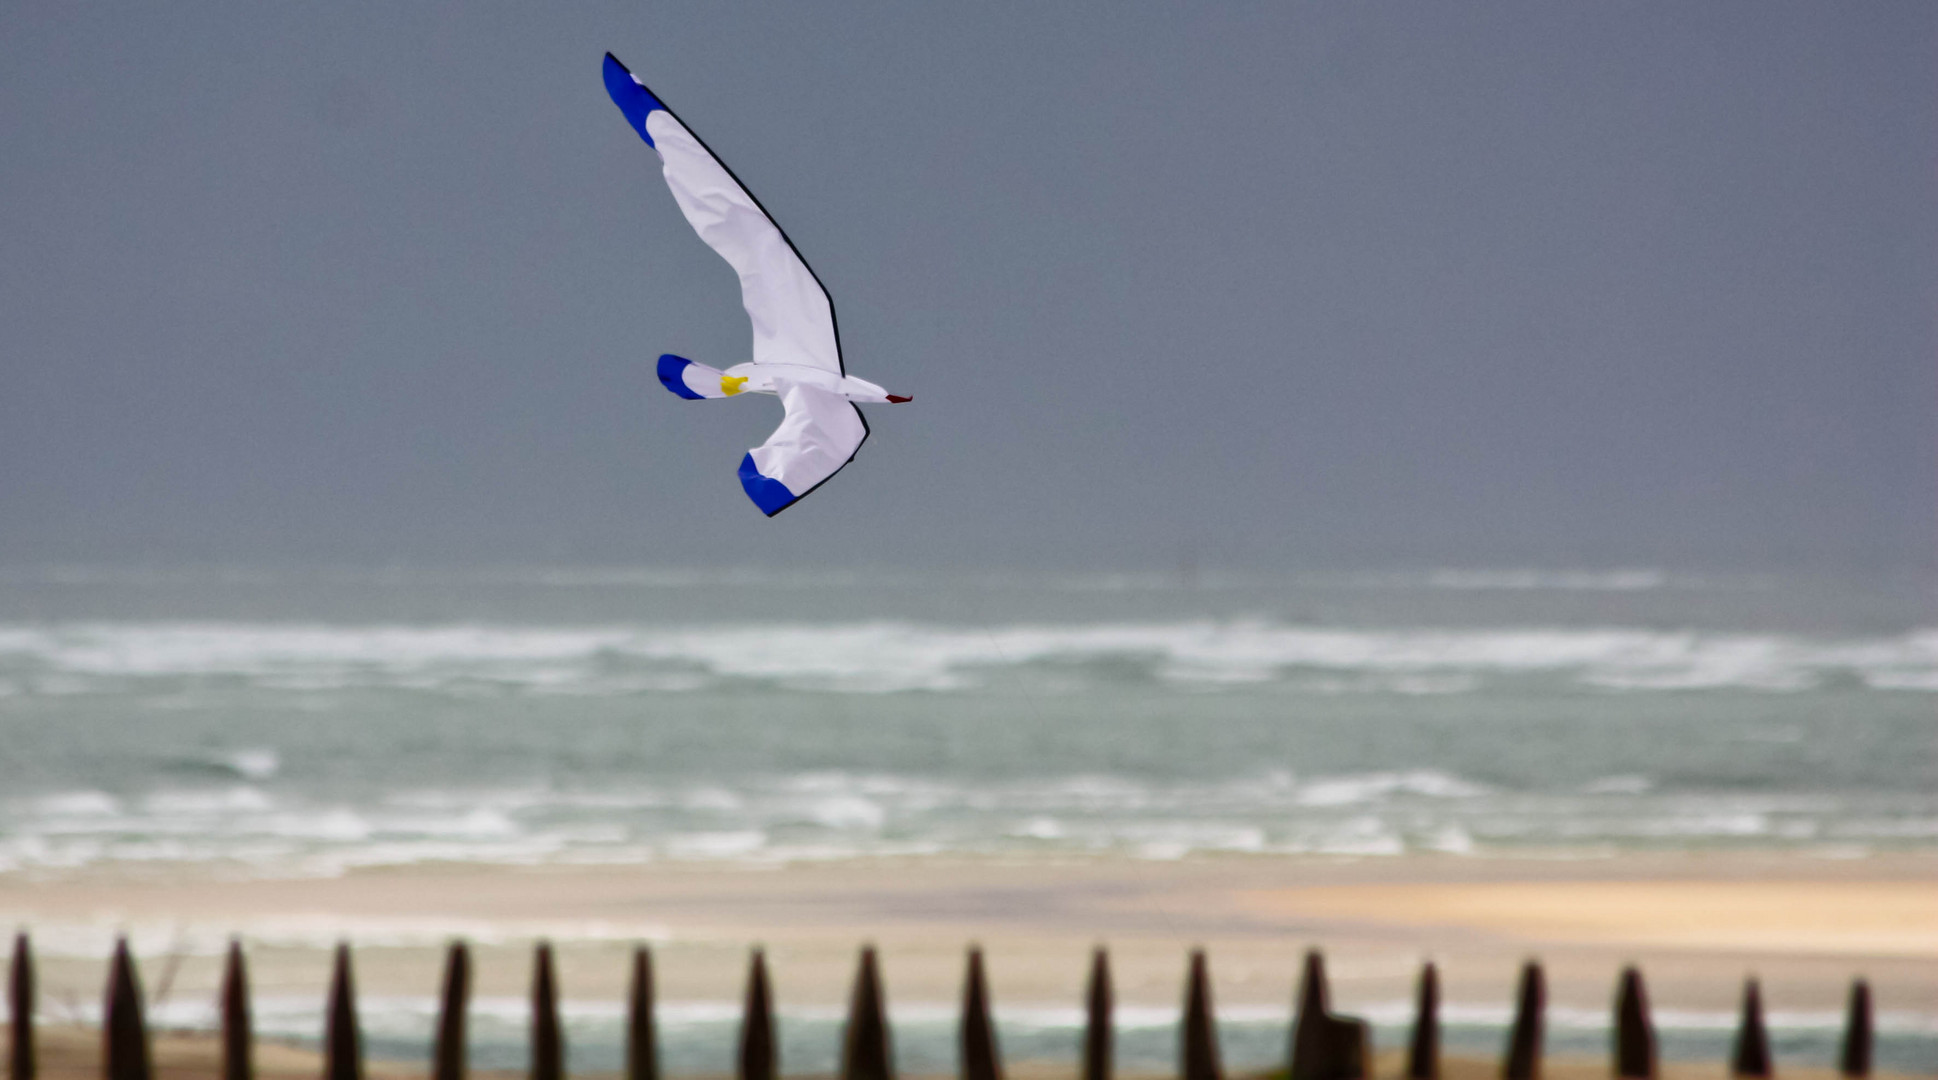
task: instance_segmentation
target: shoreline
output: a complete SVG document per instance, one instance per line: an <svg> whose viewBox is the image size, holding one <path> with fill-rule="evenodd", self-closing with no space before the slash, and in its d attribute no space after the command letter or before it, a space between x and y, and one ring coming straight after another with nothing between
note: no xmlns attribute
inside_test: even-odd
<svg viewBox="0 0 1938 1080"><path fill-rule="evenodd" d="M37 1028L38 1075L46 1080L93 1080L101 1074L100 1034L98 1029L48 1025ZM212 1080L220 1076L221 1044L214 1034L159 1030L151 1035L152 1058L158 1080ZM322 1073L323 1057L316 1049L258 1037L252 1051L254 1074L262 1080L311 1080ZM1546 1055L1541 1061L1544 1080L1606 1080L1610 1073L1608 1060L1582 1055ZM1441 1080L1498 1080L1499 1061L1482 1055L1450 1052L1440 1056ZM1659 1064L1658 1080L1722 1080L1729 1075L1726 1061L1679 1061L1664 1058ZM1077 1069L1071 1064L1024 1059L1003 1062L1003 1074L1016 1080L1077 1080ZM429 1075L428 1063L365 1055L363 1073L377 1080L413 1080ZM1394 1049L1375 1053L1371 1080L1404 1080L1405 1054ZM1780 1058L1776 1064L1781 1075L1799 1080L1843 1080L1835 1068L1794 1065ZM481 1080L525 1080L524 1069L470 1068L466 1073ZM1224 1073L1235 1080L1270 1080L1283 1077L1283 1070L1229 1068ZM1171 1080L1173 1070L1116 1069L1117 1080ZM731 1072L668 1070L662 1073L698 1080L731 1080ZM569 1075L595 1080L623 1080L623 1072L569 1068ZM956 1072L920 1072L903 1069L896 1074L909 1080L955 1080ZM833 1073L784 1071L780 1075L808 1080L833 1080ZM1879 1068L1870 1074L1882 1080L1918 1075L1911 1072Z"/></svg>

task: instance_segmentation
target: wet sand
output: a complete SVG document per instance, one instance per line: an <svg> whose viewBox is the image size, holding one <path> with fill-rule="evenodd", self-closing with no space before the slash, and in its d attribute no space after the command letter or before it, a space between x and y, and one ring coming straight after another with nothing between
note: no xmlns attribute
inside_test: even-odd
<svg viewBox="0 0 1938 1080"><path fill-rule="evenodd" d="M99 1032L72 1027L43 1030L38 1046L40 1080L97 1080L101 1076ZM152 1041L156 1080L209 1080L220 1075L220 1045L213 1036L163 1033ZM322 1058L317 1052L264 1041L257 1046L253 1058L257 1080L314 1080L322 1071ZM1604 1061L1551 1057L1544 1062L1544 1080L1606 1080L1610 1073ZM1500 1067L1493 1060L1449 1054L1442 1059L1441 1080L1498 1080ZM1723 1064L1667 1062L1660 1069L1660 1080L1724 1080L1729 1075ZM1010 1080L1074 1080L1073 1069L1032 1063L1016 1063L1004 1069ZM366 1074L374 1080L410 1080L427 1075L427 1069L407 1063L374 1061L366 1063ZM1375 1056L1375 1080L1402 1080L1405 1066L1404 1055L1393 1051ZM1784 1068L1779 1075L1796 1080L1841 1080L1831 1069ZM526 1080L523 1072L476 1070L470 1074L482 1080ZM573 1072L587 1080L618 1080L616 1073ZM1119 1073L1120 1080L1157 1080L1161 1074ZM1233 1072L1231 1076L1265 1078L1272 1074ZM906 1080L944 1080L905 1073ZM1904 1074L1877 1072L1872 1075L1885 1080ZM692 1080L729 1080L724 1074L716 1077L696 1077Z"/></svg>

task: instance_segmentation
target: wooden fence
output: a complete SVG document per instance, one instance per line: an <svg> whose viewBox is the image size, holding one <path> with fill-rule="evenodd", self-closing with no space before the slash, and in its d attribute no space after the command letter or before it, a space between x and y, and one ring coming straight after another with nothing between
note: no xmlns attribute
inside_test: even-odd
<svg viewBox="0 0 1938 1080"><path fill-rule="evenodd" d="M1306 957L1290 1039L1289 1080L1368 1080L1373 1065L1368 1023L1331 1012L1322 956L1315 950ZM110 965L103 1022L104 1080L153 1080L154 1072L136 968L125 938L117 943ZM862 948L845 1028L839 1074L842 1080L893 1080L890 1033L875 950ZM1620 975L1613 1018L1612 1071L1616 1077L1648 1080L1657 1076L1658 1056L1642 975L1632 966ZM1190 955L1181 1032L1180 1080L1223 1080L1206 957L1200 949ZM463 1080L466 1072L466 1015L472 971L468 947L455 942L448 952L432 1055L431 1080ZM337 947L325 1019L323 1080L362 1080L363 1068L349 946ZM969 949L960 1030L961 1080L1000 1080L1003 1074L981 952ZM764 955L752 952L736 1065L737 1080L777 1080L775 1021ZM230 943L219 998L222 1080L252 1080L252 1032L246 966L240 943ZM1523 969L1501 1067L1503 1080L1539 1080L1546 992L1542 966L1531 961ZM532 997L531 1080L564 1080L565 1067L552 948L543 942L536 946ZM625 1080L660 1080L651 952L643 946L634 951L627 1026ZM1113 995L1107 952L1095 951L1086 993L1086 1025L1080 1048L1080 1080L1111 1080ZM34 1026L35 978L29 937L22 932L15 940L9 988L12 1080L35 1080ZM1438 972L1430 962L1421 971L1405 1066L1406 1080L1439 1080ZM1774 1068L1757 982L1747 980L1730 1066L1736 1077L1771 1077ZM1872 1003L1868 985L1859 978L1850 993L1839 1068L1846 1077L1865 1077L1871 1070L1873 1035Z"/></svg>

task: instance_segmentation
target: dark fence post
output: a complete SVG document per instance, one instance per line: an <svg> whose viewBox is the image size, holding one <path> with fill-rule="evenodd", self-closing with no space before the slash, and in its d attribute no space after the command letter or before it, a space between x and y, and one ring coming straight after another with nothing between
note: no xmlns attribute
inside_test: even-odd
<svg viewBox="0 0 1938 1080"><path fill-rule="evenodd" d="M1086 998L1086 1025L1081 1054L1081 1080L1111 1080L1113 1051L1113 995L1106 948L1100 945L1094 951Z"/></svg>
<svg viewBox="0 0 1938 1080"><path fill-rule="evenodd" d="M1619 985L1614 1031L1615 1074L1620 1077L1646 1080L1656 1076L1657 1062L1655 1039L1650 1020L1642 976L1635 966L1624 968Z"/></svg>
<svg viewBox="0 0 1938 1080"><path fill-rule="evenodd" d="M148 1039L143 1016L140 989L134 963L129 952L127 940L125 936L118 939L112 960L103 1027L105 1080L151 1080L152 1070Z"/></svg>
<svg viewBox="0 0 1938 1080"><path fill-rule="evenodd" d="M840 1076L845 1080L890 1080L894 1077L890 1042L890 1031L885 1015L876 952L873 946L865 946L862 951L845 1035Z"/></svg>
<svg viewBox="0 0 1938 1080"><path fill-rule="evenodd" d="M1318 950L1307 953L1299 993L1298 1012L1293 1028L1289 1080L1366 1080L1371 1074L1371 1050L1368 1026L1361 1020L1330 1014L1323 960Z"/></svg>
<svg viewBox="0 0 1938 1080"><path fill-rule="evenodd" d="M1861 978L1854 981L1850 993L1845 1030L1840 1058L1840 1070L1844 1076L1856 1078L1869 1076L1872 1066L1873 1036L1873 1016L1871 995L1867 982Z"/></svg>
<svg viewBox="0 0 1938 1080"><path fill-rule="evenodd" d="M1327 989L1321 955L1315 950L1307 953L1301 978L1288 1072L1289 1080L1319 1080L1324 1076L1323 1063L1328 1047L1324 1021L1328 1005Z"/></svg>
<svg viewBox="0 0 1938 1080"><path fill-rule="evenodd" d="M1766 1078L1772 1076L1772 1059L1757 979L1751 978L1746 981L1739 1024L1732 1056L1731 1072L1735 1077Z"/></svg>
<svg viewBox="0 0 1938 1080"><path fill-rule="evenodd" d="M341 942L336 949L333 974L328 1003L325 1037L325 1080L362 1080L363 1068L349 945Z"/></svg>
<svg viewBox="0 0 1938 1080"><path fill-rule="evenodd" d="M1545 1000L1545 982L1543 970L1538 962L1529 961L1523 967L1517 999L1516 1013L1511 1029L1502 1073L1504 1080L1538 1080L1541 1072Z"/></svg>
<svg viewBox="0 0 1938 1080"><path fill-rule="evenodd" d="M467 1035L471 964L467 945L461 941L453 941L448 948L439 1016L433 1048L432 1080L464 1080L468 1062Z"/></svg>
<svg viewBox="0 0 1938 1080"><path fill-rule="evenodd" d="M536 945L534 976L532 987L531 1080L563 1080L565 1051L560 1030L552 950L548 941L541 941Z"/></svg>
<svg viewBox="0 0 1938 1080"><path fill-rule="evenodd" d="M635 947L629 1000L626 1054L627 1080L659 1080L659 1064L655 1017L655 990L651 954L647 946Z"/></svg>
<svg viewBox="0 0 1938 1080"><path fill-rule="evenodd" d="M1416 1017L1409 1046L1406 1074L1408 1080L1438 1080L1440 1074L1439 1059L1439 1027L1437 1015L1439 991L1436 965L1429 962L1424 965L1420 975L1416 1003Z"/></svg>
<svg viewBox="0 0 1938 1080"><path fill-rule="evenodd" d="M229 945L220 991L220 1011L223 1080L251 1080L253 1074L252 1051L252 1023L247 976L240 940L232 938Z"/></svg>
<svg viewBox="0 0 1938 1080"><path fill-rule="evenodd" d="M34 1080L36 1064L33 1026L35 1003L35 979L29 939L25 931L16 933L10 971L9 996L11 1032L10 1073L11 1080Z"/></svg>
<svg viewBox="0 0 1938 1080"><path fill-rule="evenodd" d="M1002 1080L1002 1071L995 1030L991 1019L982 952L979 946L972 946L969 951L960 1036L961 1042L961 1074L964 1080Z"/></svg>
<svg viewBox="0 0 1938 1080"><path fill-rule="evenodd" d="M1222 1080L1215 1023L1213 1015L1206 957L1203 949L1194 949L1191 954L1184 1012L1181 1046L1181 1080Z"/></svg>
<svg viewBox="0 0 1938 1080"><path fill-rule="evenodd" d="M740 1044L738 1080L778 1080L778 1065L773 1021L771 991L762 949L755 947L751 957Z"/></svg>

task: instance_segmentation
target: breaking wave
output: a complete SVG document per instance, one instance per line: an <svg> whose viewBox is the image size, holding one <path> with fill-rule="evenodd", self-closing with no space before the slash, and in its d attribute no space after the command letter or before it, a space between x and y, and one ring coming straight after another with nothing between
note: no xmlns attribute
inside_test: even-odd
<svg viewBox="0 0 1938 1080"><path fill-rule="evenodd" d="M1464 694L1511 680L1542 679L1590 692L1805 691L1847 684L1885 691L1938 694L1938 628L1867 638L1630 629L1352 630L1237 620L977 628L898 622L681 627L615 626L571 628L505 625L355 626L266 623L110 623L0 626L0 689L33 697L112 692L134 683L226 681L273 690L323 692L378 688L463 695L489 689L534 694L606 696L688 692L741 682L834 693L961 692L1032 672L1054 672L1065 686L1143 680L1202 690L1269 685L1306 693ZM246 777L276 767L267 758L239 756L217 764Z"/></svg>
<svg viewBox="0 0 1938 1080"><path fill-rule="evenodd" d="M1657 793L1643 777L1611 777L1572 791L1509 791L1434 769L1304 776L1278 771L1218 782L1153 781L1101 774L1007 780L826 772L591 787L550 784L462 789L403 786L353 802L250 784L159 789L134 797L83 789L0 802L0 871L78 869L102 864L215 863L252 876L332 876L362 867L438 863L591 865L684 862L767 864L956 853L999 855L1045 853L1169 860L1205 855L1466 856L1535 851L1596 855L1632 848L1721 844L1780 847L1833 856L1938 842L1938 802L1914 794L1862 801L1820 794Z"/></svg>

